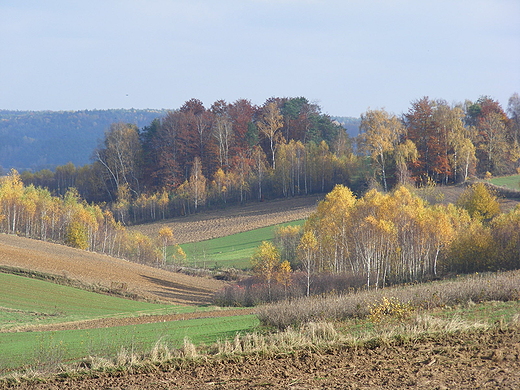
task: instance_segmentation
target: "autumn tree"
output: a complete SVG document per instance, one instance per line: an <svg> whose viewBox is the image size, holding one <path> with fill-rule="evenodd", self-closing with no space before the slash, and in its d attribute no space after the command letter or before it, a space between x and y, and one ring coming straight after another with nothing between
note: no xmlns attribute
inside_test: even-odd
<svg viewBox="0 0 520 390"><path fill-rule="evenodd" d="M253 167L253 171L256 177L257 186L258 192L258 199L259 201L263 200L263 186L264 178L268 171L268 165L266 156L264 152L261 147L255 146L252 153Z"/></svg>
<svg viewBox="0 0 520 390"><path fill-rule="evenodd" d="M268 102L263 108L261 116L257 123L260 134L265 138L268 144L271 162L271 166L274 170L276 168L275 157L275 152L277 144L283 140L283 136L280 130L283 125L283 117L276 103L277 102Z"/></svg>
<svg viewBox="0 0 520 390"><path fill-rule="evenodd" d="M395 115L391 115L383 109L379 110L369 110L361 116L359 143L360 151L370 156L380 172L385 191L388 191L387 177L386 173L388 164L387 160L391 158L396 146L405 130L400 120Z"/></svg>
<svg viewBox="0 0 520 390"><path fill-rule="evenodd" d="M511 123L506 114L498 102L488 97L484 96L472 104L467 104L467 122L475 127L475 143L478 162L477 171L481 174L488 172L492 174L504 174L512 171L512 167L518 158L513 140L510 136Z"/></svg>
<svg viewBox="0 0 520 390"><path fill-rule="evenodd" d="M261 245L256 250L251 259L251 263L253 271L255 274L266 282L268 286L269 298L271 297L271 286L276 277L276 274L281 262L279 251L271 242L263 241Z"/></svg>
<svg viewBox="0 0 520 390"><path fill-rule="evenodd" d="M170 245L174 237L173 231L170 227L166 226L164 226L160 228L158 233L159 239L161 243L162 249L162 256L163 264L166 263L167 253L167 249L168 245Z"/></svg>
<svg viewBox="0 0 520 390"><path fill-rule="evenodd" d="M194 205L195 212L200 205L204 205L207 196L206 189L206 179L202 172L202 164L200 158L196 157L193 163L191 171L190 178L188 183L189 191L190 196Z"/></svg>
<svg viewBox="0 0 520 390"><path fill-rule="evenodd" d="M450 179L454 182L467 179L469 171L473 171L475 161L475 149L471 140L471 130L464 126L464 122L465 114L463 108L459 105L451 106L446 102L438 99L435 103L434 118L437 126L445 141L442 152L446 157L450 165L450 176L446 177L445 184Z"/></svg>
<svg viewBox="0 0 520 390"><path fill-rule="evenodd" d="M110 186L110 193L112 197L116 196L118 191L121 186L127 186L129 190L132 194L136 195L140 192L141 166L142 149L136 126L128 124L118 123L113 123L105 134L103 145L97 148L94 153L95 160L102 166L105 175Z"/></svg>
<svg viewBox="0 0 520 390"><path fill-rule="evenodd" d="M299 254L299 258L303 269L306 275L306 295L310 296L311 276L316 270L316 255L318 248L318 242L313 232L311 231L306 231L303 235L298 246L297 250Z"/></svg>
<svg viewBox="0 0 520 390"><path fill-rule="evenodd" d="M286 226L283 226L276 229L275 232L273 241L279 249L282 261L287 261L291 264L292 268L295 268L297 261L297 248L299 244L302 233L302 230L300 226L295 226L290 225Z"/></svg>
<svg viewBox="0 0 520 390"><path fill-rule="evenodd" d="M412 164L417 161L418 157L418 153L417 149L415 145L411 140L408 139L403 142L397 145L394 153L396 166L397 182L400 185L404 185L409 184L410 176L408 168L408 164Z"/></svg>
<svg viewBox="0 0 520 390"><path fill-rule="evenodd" d="M418 153L418 159L412 165L412 174L417 182L426 182L429 177L438 182L445 182L451 174L451 170L448 157L446 151L448 140L447 135L442 126L439 126L438 119L436 113L437 103L427 97L421 99L413 102L412 106L404 117L405 124L407 131L407 139L410 139L416 146Z"/></svg>
<svg viewBox="0 0 520 390"><path fill-rule="evenodd" d="M313 118L319 114L319 110L316 104L311 104L305 97L299 97L295 98L287 98L282 100L281 105L281 113L283 117L283 128L282 130L284 138L288 141L292 140L306 142L310 140L311 136L311 130L313 127Z"/></svg>
<svg viewBox="0 0 520 390"><path fill-rule="evenodd" d="M466 188L457 201L457 205L467 210L471 217L479 221L489 221L500 213L500 205L497 200L497 197L487 187L484 183L480 182Z"/></svg>
<svg viewBox="0 0 520 390"><path fill-rule="evenodd" d="M213 135L216 140L218 146L219 168L225 167L229 167L229 154L231 146L233 142L233 131L232 122L228 112L228 105L223 101L217 101L212 105L211 110L215 117L213 127Z"/></svg>
<svg viewBox="0 0 520 390"><path fill-rule="evenodd" d="M215 140L212 134L214 116L212 112L206 109L201 101L197 99L192 99L184 103L184 104L179 110L182 117L182 122L179 135L182 147L182 159L184 160L181 165L185 164L195 157L200 159L204 168L204 174L209 177L216 170L215 149Z"/></svg>
<svg viewBox="0 0 520 390"><path fill-rule="evenodd" d="M232 130L234 135L233 142L230 147L230 152L233 157L245 154L249 148L257 143L257 134L253 134L256 130L254 123L255 116L258 108L252 104L249 100L243 99L239 99L227 107L227 112L232 124Z"/></svg>

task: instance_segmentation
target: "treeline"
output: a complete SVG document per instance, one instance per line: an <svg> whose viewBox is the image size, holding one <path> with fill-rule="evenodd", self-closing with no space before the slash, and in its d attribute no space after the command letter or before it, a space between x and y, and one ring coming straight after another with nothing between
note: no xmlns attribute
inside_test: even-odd
<svg viewBox="0 0 520 390"><path fill-rule="evenodd" d="M274 243L263 242L253 257L253 267L255 278L227 288L218 294L217 301L222 304L244 305L333 291L340 292L355 288L380 288L394 284L420 282L452 274L497 271L520 268L520 207L506 213L501 213L497 199L482 182L466 188L456 205L431 205L403 185L386 194L372 189L359 199L345 186L337 185L318 206L317 210L307 221L303 228L291 227L279 229Z"/></svg>
<svg viewBox="0 0 520 390"><path fill-rule="evenodd" d="M202 207L217 207L226 204L331 191L336 182L352 185L351 178L355 176L359 163L353 154L351 142L344 128L305 98L271 98L260 108L243 99L230 104L219 100L207 109L200 101L193 99L143 128L123 123L113 123L106 132L103 144L93 151L94 163L77 169L73 164L58 167L55 171L22 172L23 183L49 188L53 193L63 196L69 187L75 187L87 202L108 203L118 221L135 223L194 212Z"/></svg>
<svg viewBox="0 0 520 390"><path fill-rule="evenodd" d="M386 190L398 183L412 182L419 185L428 183L428 181L445 184L462 182L474 175L481 177L517 173L520 159L520 96L516 93L509 98L507 114L498 102L488 97L482 97L475 102L467 101L462 104L449 104L442 100L432 100L426 97L413 102L411 108L400 118L383 110L369 110L361 116L360 134L358 142L359 150L362 154L370 157L375 176Z"/></svg>
<svg viewBox="0 0 520 390"><path fill-rule="evenodd" d="M103 253L113 256L151 265L163 265L165 258L160 248L168 244L172 236L166 229L162 229L158 237L153 238L146 236L139 232L127 230L121 223L116 221L111 212L93 204L87 204L73 187L61 197L52 196L49 190L31 185L24 186L17 172L13 169L8 175L0 178L0 233L13 234L35 239L68 245L76 248Z"/></svg>
<svg viewBox="0 0 520 390"><path fill-rule="evenodd" d="M514 93L509 100L507 112L489 96L459 104L449 104L442 100L432 100L426 97L413 102L408 112L400 117L382 110L369 110L361 116L359 136L352 140L338 121L322 113L320 107L304 98L270 98L261 106L254 106L245 98L229 104L221 100L206 108L199 100L191 99L178 109L171 111L140 129L135 125L114 122L106 131L103 143L92 152L94 163L78 168L71 164L58 167L55 171L22 172L23 183L49 188L54 194L63 196L69 187L75 187L81 196L89 202L108 202L117 220L124 223L149 221L193 212L202 207L218 207L225 204L330 191L337 184L345 184L359 195L371 187L378 186L387 191L399 184L426 185L431 182L445 184L462 182L473 176L485 177L514 173L519 169L520 149L520 97Z"/></svg>

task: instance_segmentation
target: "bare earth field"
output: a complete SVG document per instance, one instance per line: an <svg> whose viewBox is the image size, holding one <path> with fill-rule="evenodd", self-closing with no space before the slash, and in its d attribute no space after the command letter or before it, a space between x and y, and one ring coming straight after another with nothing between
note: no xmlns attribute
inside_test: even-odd
<svg viewBox="0 0 520 390"><path fill-rule="evenodd" d="M518 328L502 331L497 329L493 331L457 334L406 343L402 345L395 344L371 348L341 348L319 353L306 351L270 357L260 357L252 356L219 361L185 363L182 367L167 364L132 373L96 373L96 378L76 379L54 379L44 383L19 385L21 388L34 389L151 389L155 390L172 389L386 389L520 389L520 332Z"/></svg>
<svg viewBox="0 0 520 390"><path fill-rule="evenodd" d="M53 275L64 276L71 279L80 281L85 284L100 285L108 288L125 282L128 291L150 300L157 300L181 304L201 304L209 302L213 293L224 285L221 281L207 278L199 278L171 272L123 260L100 254L88 252L64 246L10 235L0 234L0 265L4 265L37 271Z"/></svg>

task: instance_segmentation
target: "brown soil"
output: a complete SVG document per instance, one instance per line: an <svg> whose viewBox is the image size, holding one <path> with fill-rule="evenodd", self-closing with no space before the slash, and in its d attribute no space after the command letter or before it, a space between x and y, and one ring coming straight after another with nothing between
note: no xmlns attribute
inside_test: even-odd
<svg viewBox="0 0 520 390"><path fill-rule="evenodd" d="M79 280L84 284L102 286L109 289L115 287L123 286L126 293L133 293L150 300L157 300L182 304L205 304L210 302L213 293L225 285L224 283L213 279L193 277L147 266L100 254L88 252L64 246L10 235L0 234L0 265L16 267L64 277L74 280Z"/></svg>
<svg viewBox="0 0 520 390"><path fill-rule="evenodd" d="M205 240L216 238L264 227L306 218L316 209L317 202L324 196L307 196L266 202L252 203L242 206L236 206L167 220L162 223L153 223L130 227L152 237L157 236L159 229L163 226L170 226L174 233L176 243L180 244Z"/></svg>
<svg viewBox="0 0 520 390"><path fill-rule="evenodd" d="M186 363L181 367L167 364L138 372L125 373L120 372L95 374L96 378L76 379L52 379L44 383L20 385L20 388L37 389L174 389L395 389L520 389L520 329L498 330L457 334L440 337L433 337L400 345L395 344L370 348L342 348L319 352L304 351L290 354L267 357L252 356L226 360L211 360L205 363Z"/></svg>

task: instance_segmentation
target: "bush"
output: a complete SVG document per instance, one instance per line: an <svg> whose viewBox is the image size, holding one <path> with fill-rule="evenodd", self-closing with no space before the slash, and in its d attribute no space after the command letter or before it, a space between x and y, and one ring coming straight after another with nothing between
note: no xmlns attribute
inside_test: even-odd
<svg viewBox="0 0 520 390"><path fill-rule="evenodd" d="M222 306L254 306L260 304L275 302L288 299L297 299L306 296L307 281L305 272L293 272L288 283L271 283L270 290L268 285L259 278L253 277L243 280L234 285L228 286L216 293L214 297L215 304ZM328 274L313 275L311 287L311 295L339 294L343 293L356 291L364 286L365 282L364 278L350 274Z"/></svg>

